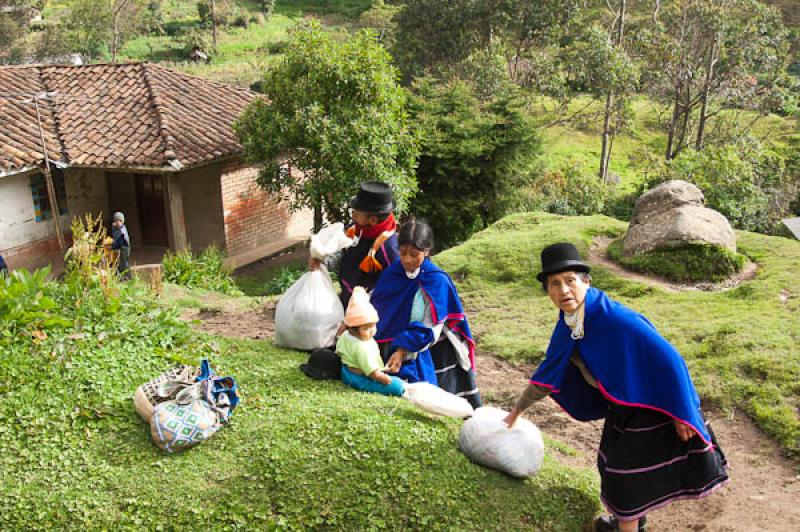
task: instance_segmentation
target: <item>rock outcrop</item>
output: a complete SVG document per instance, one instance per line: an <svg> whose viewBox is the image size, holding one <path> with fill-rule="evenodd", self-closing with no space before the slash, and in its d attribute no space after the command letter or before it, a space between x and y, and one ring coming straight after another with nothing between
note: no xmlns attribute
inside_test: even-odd
<svg viewBox="0 0 800 532"><path fill-rule="evenodd" d="M720 213L704 206L704 197L702 191L694 185L684 181L674 180L663 183L644 194L636 201L634 213L624 240L623 250L626 255L636 255L659 249L680 247L689 244L703 243L724 247L736 253L735 234L728 220Z"/></svg>

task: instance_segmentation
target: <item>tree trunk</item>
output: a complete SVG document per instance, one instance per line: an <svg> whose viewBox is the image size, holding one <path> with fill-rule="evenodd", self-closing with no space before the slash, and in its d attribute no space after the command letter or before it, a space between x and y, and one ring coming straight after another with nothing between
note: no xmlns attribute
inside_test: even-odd
<svg viewBox="0 0 800 532"><path fill-rule="evenodd" d="M673 106L673 111L668 128L668 139L665 154L665 160L670 161L672 157L673 146L675 138L675 130L679 116L680 96L680 89L679 85L675 85L675 98Z"/></svg>
<svg viewBox="0 0 800 532"><path fill-rule="evenodd" d="M611 112L613 105L613 91L608 91L604 113L604 121L600 159L600 171L599 176L601 180L606 180L608 172L608 163L610 160L609 146L610 128Z"/></svg>
<svg viewBox="0 0 800 532"><path fill-rule="evenodd" d="M607 180L610 161L611 159L611 148L612 144L609 141L611 126L611 116L613 112L614 98L614 92L613 88L609 87L604 112L604 125L603 129L600 162L600 169L599 176L601 180ZM624 22L626 10L626 0L620 0L620 9L618 17L618 23L615 41L615 48L621 47L623 42Z"/></svg>
<svg viewBox="0 0 800 532"><path fill-rule="evenodd" d="M211 10L212 37L212 46L215 53L217 50L217 28L216 5L216 0L210 0Z"/></svg>
<svg viewBox="0 0 800 532"><path fill-rule="evenodd" d="M313 214L313 223L314 227L313 231L315 234L322 229L323 221L323 214L321 206L315 206Z"/></svg>
<svg viewBox="0 0 800 532"><path fill-rule="evenodd" d="M118 18L115 13L113 17L112 28L111 53L111 62L116 64L118 45L119 29Z"/></svg>
<svg viewBox="0 0 800 532"><path fill-rule="evenodd" d="M716 65L718 52L718 44L720 37L718 33L713 42L708 64L707 71L702 93L697 134L695 148L699 150L702 149L704 141L704 132L706 123L708 98L715 65Z"/></svg>

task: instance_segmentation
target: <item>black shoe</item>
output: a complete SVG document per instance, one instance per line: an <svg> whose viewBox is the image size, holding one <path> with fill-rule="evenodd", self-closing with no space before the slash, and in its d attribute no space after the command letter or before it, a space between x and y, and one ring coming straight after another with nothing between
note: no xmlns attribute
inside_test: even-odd
<svg viewBox="0 0 800 532"><path fill-rule="evenodd" d="M610 515L604 515L597 518L595 522L595 532L611 532L619 530L617 517ZM638 528L638 532L646 532L646 515L639 519Z"/></svg>

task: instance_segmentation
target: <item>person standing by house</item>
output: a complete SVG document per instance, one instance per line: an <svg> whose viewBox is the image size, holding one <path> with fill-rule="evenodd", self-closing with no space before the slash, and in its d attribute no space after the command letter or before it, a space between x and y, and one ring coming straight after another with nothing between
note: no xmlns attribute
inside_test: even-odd
<svg viewBox="0 0 800 532"><path fill-rule="evenodd" d="M0 255L0 277L7 275L8 275L8 267L2 255Z"/></svg>
<svg viewBox="0 0 800 532"><path fill-rule="evenodd" d="M388 184L374 181L362 182L357 193L350 201L352 223L345 230L348 237L354 239L353 245L342 252L338 266L331 260L330 268L338 271L341 287L340 300L346 309L354 287L362 286L369 292L374 288L383 271L389 267L399 256L396 230L397 224L393 213L395 205L391 188ZM315 271L323 261L311 257L308 268Z"/></svg>
<svg viewBox="0 0 800 532"><path fill-rule="evenodd" d="M645 514L678 499L697 499L708 495L728 482L727 463L711 428L700 410L700 401L683 358L644 316L612 300L603 292L591 286L590 267L583 262L575 246L569 243L559 243L546 247L541 254L542 270L536 277L560 312L545 358L531 378L528 386L504 421L511 428L521 413L535 402L549 395L571 416L582 421L605 418L597 459L601 481L600 498L611 514L597 519L594 530L644 531Z"/></svg>
<svg viewBox="0 0 800 532"><path fill-rule="evenodd" d="M112 217L112 238L111 249L118 252L118 271L121 277L127 280L130 276L130 268L129 264L130 252L130 238L125 223L125 215L121 212L115 212Z"/></svg>

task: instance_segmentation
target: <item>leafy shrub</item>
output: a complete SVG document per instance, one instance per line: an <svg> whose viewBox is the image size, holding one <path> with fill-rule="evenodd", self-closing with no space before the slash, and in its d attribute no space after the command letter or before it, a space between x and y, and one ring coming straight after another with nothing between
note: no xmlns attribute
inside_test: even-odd
<svg viewBox="0 0 800 532"><path fill-rule="evenodd" d="M274 274L265 285L265 291L267 295L278 295L282 294L304 274L306 270L302 267L284 267Z"/></svg>
<svg viewBox="0 0 800 532"><path fill-rule="evenodd" d="M775 233L780 220L791 212L791 203L798 191L798 180L786 166L786 160L783 155L765 148L755 139L744 136L735 143L718 146L707 146L702 150L686 149L670 162L657 165L658 170L647 177L642 183L639 190L640 194L665 181L672 179L684 180L695 184L703 191L707 206L722 213L735 228L765 233Z"/></svg>
<svg viewBox="0 0 800 532"><path fill-rule="evenodd" d="M419 191L411 209L414 214L425 217L431 223L440 246L447 247L465 239L510 211L518 204L519 190L529 183L541 148L540 138L523 109L517 91L509 86L483 101L472 83L457 79L441 85L431 77L416 81L410 109L412 116L419 125L421 136L421 154L417 171Z"/></svg>
<svg viewBox="0 0 800 532"><path fill-rule="evenodd" d="M539 210L564 215L590 215L604 212L606 208L614 197L614 186L599 179L595 173L588 171L583 164L576 162L571 162L558 169L542 173L524 193L524 206L531 211Z"/></svg>
<svg viewBox="0 0 800 532"><path fill-rule="evenodd" d="M47 280L50 270L47 268L31 273L24 269L16 269L8 275L0 277L0 343L5 339L11 338L20 332L25 331L29 333L35 330L67 326L70 322L59 316L57 303L50 294L50 284Z"/></svg>
<svg viewBox="0 0 800 532"><path fill-rule="evenodd" d="M276 0L260 0L261 11L264 15L269 16L273 13L276 4Z"/></svg>
<svg viewBox="0 0 800 532"><path fill-rule="evenodd" d="M629 269L640 272L654 274L676 282L700 282L709 281L714 282L723 280L740 271L746 262L745 257L718 246L703 244L691 244L678 248L656 250L635 256L625 256L623 252L623 239L617 239L608 246L608 254L614 260Z"/></svg>
<svg viewBox="0 0 800 532"><path fill-rule="evenodd" d="M163 277L165 281L185 286L211 290L231 295L241 295L241 291L236 286L229 269L224 266L224 253L214 246L210 246L199 255L193 255L190 250L175 252L168 252L163 258Z"/></svg>

